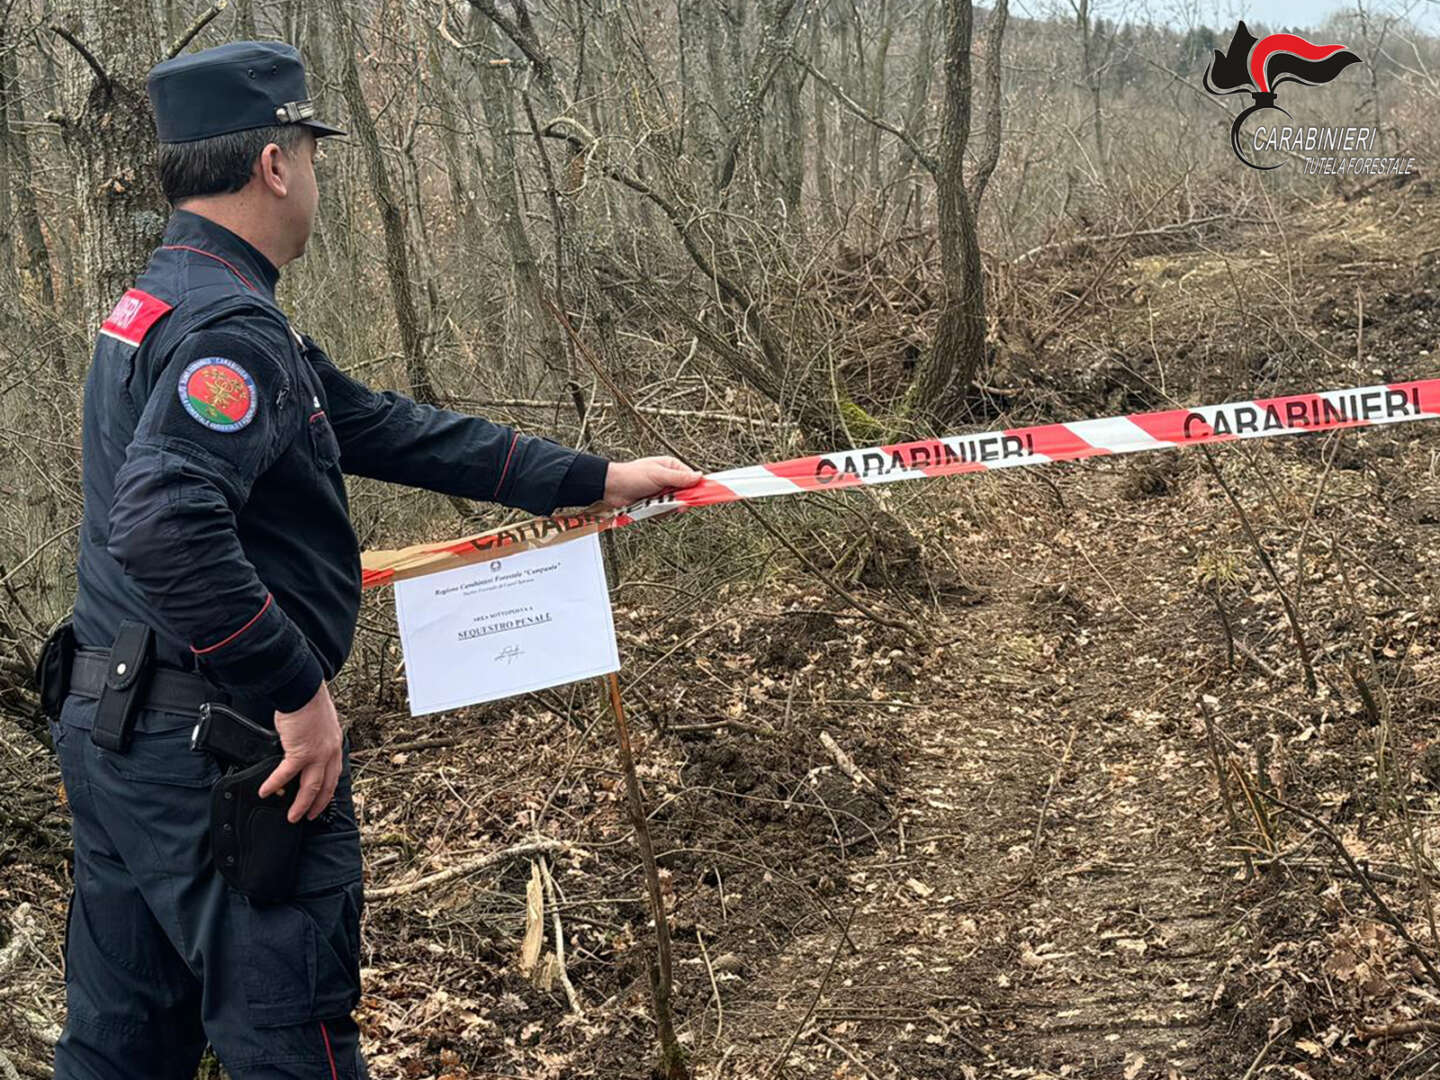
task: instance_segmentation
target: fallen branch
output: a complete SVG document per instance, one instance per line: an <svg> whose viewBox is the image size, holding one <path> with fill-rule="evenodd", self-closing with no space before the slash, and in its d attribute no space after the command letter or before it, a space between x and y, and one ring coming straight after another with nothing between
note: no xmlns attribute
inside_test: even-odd
<svg viewBox="0 0 1440 1080"><path fill-rule="evenodd" d="M574 844L549 838L516 845L468 859L439 871L411 881L365 890L364 897L367 902L420 892L456 878L512 859L543 854L575 851Z"/></svg>
<svg viewBox="0 0 1440 1080"><path fill-rule="evenodd" d="M460 739L454 737L435 737L379 746L362 748L351 752L352 759L365 757L382 753L389 754L421 750L451 747L456 746Z"/></svg>
<svg viewBox="0 0 1440 1080"><path fill-rule="evenodd" d="M851 909L826 971L818 984L808 1008L800 1023L794 1030L782 1051L772 1063L766 1074L766 1080L770 1080L782 1069L793 1050L794 1046L800 1035L806 1029L833 974L844 944L848 939L849 931L858 908L858 904Z"/></svg>
<svg viewBox="0 0 1440 1080"><path fill-rule="evenodd" d="M555 950L554 954L558 977L565 992L572 1012L578 1017L583 1015L583 1010L577 993L569 977L565 957L565 942L560 915L557 891L546 859L542 858L539 862L540 871L543 878L545 891L550 903L552 918Z"/></svg>
<svg viewBox="0 0 1440 1080"><path fill-rule="evenodd" d="M820 741L833 758L838 768L857 785L874 789L875 785L846 752L841 748L828 731L822 731L819 737Z"/></svg>
<svg viewBox="0 0 1440 1080"><path fill-rule="evenodd" d="M1440 1021L1425 1019L1412 1019L1374 1027L1356 1026L1356 1037L1362 1041L1382 1041L1424 1032L1440 1032Z"/></svg>
<svg viewBox="0 0 1440 1080"><path fill-rule="evenodd" d="M1136 229L1117 233L1085 235L1039 245L1014 258L1013 263L1021 263L1047 250L1075 247L1090 243L1100 243L1141 237L1166 235L1218 221L1234 221L1232 214L1216 214L1144 229Z"/></svg>

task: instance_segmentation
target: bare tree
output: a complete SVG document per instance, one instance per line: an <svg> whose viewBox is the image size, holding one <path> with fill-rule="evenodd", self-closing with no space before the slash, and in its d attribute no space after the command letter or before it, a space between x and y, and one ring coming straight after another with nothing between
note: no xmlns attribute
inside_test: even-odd
<svg viewBox="0 0 1440 1080"><path fill-rule="evenodd" d="M980 169L968 191L964 173L965 155L970 136L973 93L971 51L973 16L971 0L946 0L944 33L945 87L942 100L940 142L936 163L942 287L938 325L933 346L919 367L909 398L914 411L941 427L960 415L966 392L984 356L986 325L983 274L977 220L979 202L998 157L1000 141L1000 71L1006 8L1002 1L992 13L987 49L991 88L987 143Z"/></svg>
<svg viewBox="0 0 1440 1080"><path fill-rule="evenodd" d="M331 15L347 43L341 51L341 83L351 123L360 142L368 175L376 197L382 226L385 251L385 267L411 393L417 400L434 404L438 400L425 357L425 333L411 287L412 272L411 251L404 202L396 192L380 143L374 118L366 101L355 57L354 39L356 30L346 5L339 0L330 0Z"/></svg>
<svg viewBox="0 0 1440 1080"><path fill-rule="evenodd" d="M145 88L147 71L163 56L157 25L144 5L112 5L99 0L90 0L77 6L71 24L52 27L72 47L66 78L66 111L57 119L72 162L79 222L81 286L85 326L96 329L111 304L126 290L162 236L167 206L154 168L155 128Z"/></svg>
<svg viewBox="0 0 1440 1080"><path fill-rule="evenodd" d="M55 307L55 290L49 250L39 214L24 97L18 74L18 48L5 33L6 26L0 23L0 174L9 173L9 184L0 181L0 205L7 199L13 183L13 211L21 245L20 280L23 289L37 298L47 310ZM62 352L56 354L59 370L64 372ZM10 259L10 247L7 242L3 258ZM8 222L11 214L7 207L2 220Z"/></svg>

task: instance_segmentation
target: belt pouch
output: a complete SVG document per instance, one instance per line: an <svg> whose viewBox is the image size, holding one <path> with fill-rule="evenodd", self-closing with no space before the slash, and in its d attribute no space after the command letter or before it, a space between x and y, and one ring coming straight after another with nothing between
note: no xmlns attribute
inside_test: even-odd
<svg viewBox="0 0 1440 1080"><path fill-rule="evenodd" d="M71 672L77 645L71 621L67 618L56 627L42 645L37 661L34 675L35 687L39 695L42 713L48 719L59 720L64 701L69 691Z"/></svg>
<svg viewBox="0 0 1440 1080"><path fill-rule="evenodd" d="M127 752L136 714L145 697L153 663L153 630L145 624L124 620L110 651L105 681L100 693L91 738L94 744L110 751L122 753Z"/></svg>

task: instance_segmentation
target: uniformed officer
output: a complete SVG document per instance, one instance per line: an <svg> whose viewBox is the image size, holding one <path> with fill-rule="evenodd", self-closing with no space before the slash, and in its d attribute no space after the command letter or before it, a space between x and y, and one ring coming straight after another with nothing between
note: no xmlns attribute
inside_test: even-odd
<svg viewBox="0 0 1440 1080"><path fill-rule="evenodd" d="M348 518L343 472L544 512L601 499L614 507L699 478L671 458L614 463L491 423L371 389L342 372L313 340L292 330L274 295L280 268L303 254L318 204L313 161L318 137L343 133L316 120L297 50L275 43L238 42L161 63L150 74L163 187L174 210L160 248L102 325L86 387L83 436L84 512L73 628L77 651L59 721L51 726L73 815L75 880L67 931L67 1023L55 1053L58 1078L191 1078L207 1039L235 1080L365 1076L352 1010L359 997L360 854L344 739L327 686L351 647L360 593L360 553ZM305 830L293 894L281 903L258 903L217 874L209 830L217 762L188 748L196 708L218 700L278 730L285 756L258 794L290 794L289 828Z"/></svg>

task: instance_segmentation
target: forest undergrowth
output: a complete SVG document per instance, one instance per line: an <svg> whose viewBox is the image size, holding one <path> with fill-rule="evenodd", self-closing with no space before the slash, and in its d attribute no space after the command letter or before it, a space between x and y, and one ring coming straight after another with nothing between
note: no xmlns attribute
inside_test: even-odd
<svg viewBox="0 0 1440 1080"><path fill-rule="evenodd" d="M1411 1077L1440 1073L1440 982L1433 857L1440 804L1440 612L1437 606L1440 428L1424 423L974 476L761 504L758 512L808 557L818 577L735 506L620 531L608 545L624 691L674 941L677 1025L696 1077L1169 1077ZM653 1060L649 916L606 705L595 685L581 684L433 718L408 718L388 594L371 594L362 615L362 642L340 688L366 853L365 990L359 1016L375 1078L645 1077ZM1094 264L1067 252L1001 291L991 361L972 400L976 430L1435 376L1437 220L1428 180L1217 230L1132 245L1113 273L1089 289ZM41 1075L62 1009L61 953L68 887L65 806L52 759L5 720L0 785L0 1047L21 1075ZM1037 351L1015 326L1042 326L1041 301L1065 322Z"/></svg>

